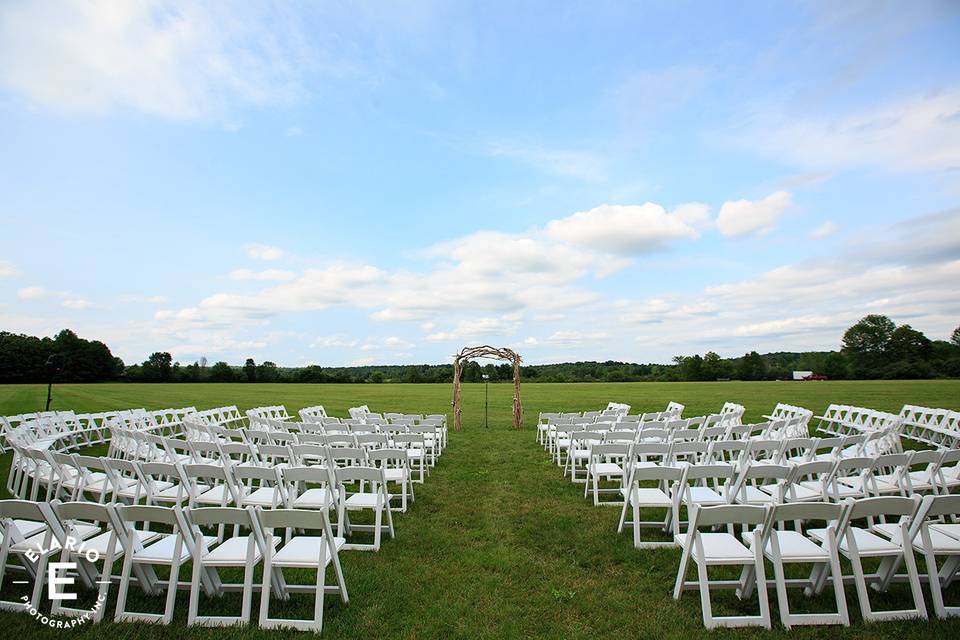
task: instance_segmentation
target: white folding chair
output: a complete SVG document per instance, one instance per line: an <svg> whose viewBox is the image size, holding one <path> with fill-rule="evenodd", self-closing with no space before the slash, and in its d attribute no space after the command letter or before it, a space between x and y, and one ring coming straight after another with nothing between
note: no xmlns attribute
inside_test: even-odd
<svg viewBox="0 0 960 640"><path fill-rule="evenodd" d="M618 534L622 533L624 526L628 524L633 527L633 544L638 549L676 546L676 540L662 541L641 541L640 530L644 527L658 527L668 533L673 519L673 510L677 508L678 501L679 484L683 476L683 469L676 467L644 466L635 465L630 468L625 489L625 497L618 526ZM665 509L665 517L656 521L641 521L641 512L643 508ZM657 482L655 487L641 486L641 482ZM628 508L632 510L632 520L626 521Z"/></svg>
<svg viewBox="0 0 960 640"><path fill-rule="evenodd" d="M779 504L770 507L768 518L759 538L750 532L744 532L743 537L752 550L762 547L764 555L773 565L781 622L788 631L793 625L817 625L834 624L849 625L849 616L846 601L836 535L836 528L846 507L836 503L807 503ZM823 587L825 574L830 574L836 602L836 612L794 614L790 610L787 587L803 587L807 596L819 593L817 589ZM803 534L802 522L823 521L826 525L825 540L820 545ZM785 564L812 564L813 568L808 578L790 580L786 578ZM784 529L783 524L794 521L795 529ZM748 582L742 586L748 592L752 585Z"/></svg>
<svg viewBox="0 0 960 640"><path fill-rule="evenodd" d="M700 592L703 620L705 628L756 626L771 627L763 554L759 545L753 550L749 549L731 532L700 532L699 527L725 525L731 529L736 524L753 527L754 536L761 535L766 514L766 507L747 505L723 505L711 507L702 507L695 505L691 508L690 525L687 534L682 537L682 553L673 595L675 601L680 598L684 589L698 588ZM714 616L710 592L712 587L742 589L743 578L733 581L709 580L708 567L718 565L742 566L746 577L751 569L759 602L759 615L731 616ZM686 582L687 569L691 560L697 565L698 582Z"/></svg>
<svg viewBox="0 0 960 640"><path fill-rule="evenodd" d="M126 528L124 559L120 577L118 597L114 621L143 621L169 624L172 619L179 582L179 573L181 565L191 558L193 539L183 528L183 517L179 506L168 507L135 505L120 505L115 509L121 525ZM162 592L163 581L157 579L153 570L157 566L169 567L169 578L166 582L166 594L163 614L128 611L126 607L131 577L135 567L143 568L151 579L141 580L138 575L138 582L145 595L156 596ZM170 529L170 533L162 534L145 546L137 534L136 523L159 523ZM216 537L206 537L205 542L209 546L216 541Z"/></svg>
<svg viewBox="0 0 960 640"><path fill-rule="evenodd" d="M918 572L908 531L912 516L917 512L920 501L919 495L912 498L895 496L866 498L847 502L848 507L836 530L839 552L851 562L863 620L870 621L927 617ZM915 608L899 610L874 611L870 603L867 579L871 579L877 590L884 591L901 560L906 564L908 578ZM876 518L882 516L897 516L899 532L895 538L888 539L867 528L858 527L853 524L856 520ZM865 576L862 561L866 558L882 559L875 574ZM828 533L826 529L810 529L808 535L821 542L826 541Z"/></svg>
<svg viewBox="0 0 960 640"><path fill-rule="evenodd" d="M207 507L187 510L184 514L186 521L183 525L193 538L191 553L192 565L188 619L189 625L218 626L249 623L252 604L254 570L263 558L266 543L252 507L243 508L231 507ZM216 596L220 596L226 591L241 589L241 611L239 616L212 616L199 614L199 603L204 571L208 573ZM233 536L211 549L202 531L202 527L215 527L219 530L231 524L235 531ZM225 568L243 568L243 584L223 584L219 570ZM276 545L280 539L272 538L272 544Z"/></svg>
<svg viewBox="0 0 960 640"><path fill-rule="evenodd" d="M334 471L339 494L338 501L338 537L347 537L355 531L372 531L374 535L374 544L349 543L346 549L379 551L382 531L386 528L392 540L395 535L384 474L381 468L355 466L339 468ZM351 524L349 516L349 511L373 510L375 521L373 525ZM358 490L349 494L346 486L351 483L358 483ZM382 523L385 513L387 524Z"/></svg>
<svg viewBox="0 0 960 640"><path fill-rule="evenodd" d="M344 547L344 539L334 537L326 510L277 509L270 511L257 511L257 517L264 533L265 543L264 566L261 593L259 627L268 629L285 627L319 633L322 629L324 596L328 592L339 594L345 604L349 601L338 552ZM271 618L269 612L271 585L274 580L279 584L283 598L292 591L306 591L315 595L313 619L303 620ZM284 568L297 569L309 569L316 572L314 585L288 585L283 576ZM316 535L297 535L286 542L281 548L274 550L275 529L296 529ZM326 585L326 570L329 565L333 566L337 585Z"/></svg>

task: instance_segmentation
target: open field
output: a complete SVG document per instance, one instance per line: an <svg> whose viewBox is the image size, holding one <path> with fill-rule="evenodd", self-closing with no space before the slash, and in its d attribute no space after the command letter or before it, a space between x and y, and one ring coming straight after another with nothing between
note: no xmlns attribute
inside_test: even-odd
<svg viewBox="0 0 960 640"><path fill-rule="evenodd" d="M530 384L522 387L527 429L519 433L509 430L511 386L507 384L490 385L490 429L482 429L484 385L464 384L464 431L450 434L450 447L424 486L418 486L413 510L397 517L397 540L387 542L379 554L351 552L342 555L351 603L328 597L323 634L325 638L566 637L698 637L704 634L697 593L688 591L678 604L670 596L679 555L678 550L634 550L628 536L616 536L617 509L597 508L582 498L582 486L569 484L533 441L537 412L598 408L610 400L630 403L636 410L659 410L671 399L685 404L687 416L717 411L725 399L745 404L747 420L757 420L779 400L821 411L832 401L896 411L905 403L960 409L960 381L551 384ZM291 412L303 406L323 403L331 414L343 415L349 405L367 403L375 411L449 412L450 385L142 385L104 384L56 386L53 408L86 411L142 406L148 407L285 404ZM307 637L292 631L265 633L255 629L186 629L186 593L179 596L175 628L110 623L67 631L45 629L24 614L0 613L5 633L22 637L163 638L173 632L183 638ZM716 637L765 637L906 638L951 637L960 632L960 622L898 622L863 625L853 587L846 590L854 625L848 629L796 628L788 634L776 623L772 634L760 630L718 631ZM0 386L0 413L9 414L42 409L45 386ZM748 609L729 592L715 598L717 614ZM303 615L313 604L294 599L290 608ZM798 592L793 594L797 611L811 607ZM948 602L960 602L960 585L947 592ZM904 588L894 587L891 599L904 603ZM830 606L831 591L812 604ZM2 457L5 476L10 456Z"/></svg>

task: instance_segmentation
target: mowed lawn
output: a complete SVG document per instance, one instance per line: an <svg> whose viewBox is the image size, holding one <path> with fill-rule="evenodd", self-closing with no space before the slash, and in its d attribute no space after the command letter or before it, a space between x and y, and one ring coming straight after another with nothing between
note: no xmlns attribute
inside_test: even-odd
<svg viewBox="0 0 960 640"><path fill-rule="evenodd" d="M704 635L697 592L686 592L679 603L670 597L679 556L679 550L635 550L628 535L616 536L618 509L593 507L535 444L535 424L539 411L598 409L611 400L632 404L633 411L660 411L670 399L685 404L687 416L715 412L727 399L747 406L747 420L757 421L779 401L802 405L820 413L831 401L897 412L904 403L960 409L960 381L836 382L548 384L527 384L522 388L527 427L522 433L510 430L510 384L490 384L490 428L483 429L484 385L464 385L464 431L450 434L450 446L407 514L396 515L397 540L387 541L379 553L347 552L342 556L350 597L349 605L328 596L323 635L328 638L527 638L699 637ZM233 403L242 408L268 404L285 404L291 413L303 406L323 404L332 415L345 415L349 406L366 403L375 411L450 412L450 385L246 385L242 384L154 385L60 385L54 388L54 408L82 411L135 407L158 408L193 405L200 409ZM195 629L186 627L186 593L180 593L174 629L138 624L84 626L69 631L45 629L24 614L0 613L0 622L8 635L24 637L166 638L213 638L306 637L294 631L262 632L255 628ZM775 637L900 638L956 637L960 622L893 622L865 625L861 620L853 585L847 591L853 625L848 629L800 626L787 634L776 620L772 634L758 629L716 631L715 637ZM0 411L3 415L43 409L45 386L0 386ZM715 613L724 614L752 610L726 591L715 598ZM889 597L876 598L879 606L908 604L905 588L897 584ZM298 597L286 609L294 615L308 617L313 604ZM799 612L811 606L796 589L791 601ZM833 605L830 589L812 605L825 608ZM948 603L960 602L960 586L948 591ZM138 599L137 606L163 606ZM3 598L17 597L7 585ZM9 456L3 456L3 475L9 465ZM232 594L222 606L237 604Z"/></svg>

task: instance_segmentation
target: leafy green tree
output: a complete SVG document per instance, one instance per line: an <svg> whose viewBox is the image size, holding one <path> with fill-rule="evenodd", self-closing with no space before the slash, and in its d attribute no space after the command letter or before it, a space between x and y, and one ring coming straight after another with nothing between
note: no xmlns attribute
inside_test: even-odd
<svg viewBox="0 0 960 640"><path fill-rule="evenodd" d="M913 360L928 360L932 350L932 342L921 332L914 329L907 323L896 328L890 337L888 345L888 354L894 361Z"/></svg>
<svg viewBox="0 0 960 640"><path fill-rule="evenodd" d="M715 380L728 377L727 367L724 362L718 354L712 351L708 351L703 357L702 368L702 376L704 380Z"/></svg>
<svg viewBox="0 0 960 640"><path fill-rule="evenodd" d="M760 354L755 351L751 351L740 358L737 364L737 377L742 380L763 380L766 376L767 367L766 362Z"/></svg>
<svg viewBox="0 0 960 640"><path fill-rule="evenodd" d="M234 371L226 362L220 361L210 367L209 378L211 382L231 382L235 381L235 376Z"/></svg>
<svg viewBox="0 0 960 640"><path fill-rule="evenodd" d="M143 380L146 382L168 382L172 380L172 355L166 352L154 352L149 357L141 366Z"/></svg>
<svg viewBox="0 0 960 640"><path fill-rule="evenodd" d="M697 381L703 379L703 358L697 354L696 355L682 358L680 363L680 367L682 379L690 381Z"/></svg>
<svg viewBox="0 0 960 640"><path fill-rule="evenodd" d="M864 317L845 332L842 341L842 351L850 360L855 377L873 378L881 375L883 366L889 361L888 352L892 335L896 329L896 325L887 316L872 314Z"/></svg>
<svg viewBox="0 0 960 640"><path fill-rule="evenodd" d="M257 367L255 362L253 358L248 358L245 362L243 369L243 373L247 382L252 383L257 381Z"/></svg>
<svg viewBox="0 0 960 640"><path fill-rule="evenodd" d="M960 326L958 326L951 334L950 342L956 346L960 346Z"/></svg>
<svg viewBox="0 0 960 640"><path fill-rule="evenodd" d="M384 374L380 371L373 371L367 380L371 383L379 384L384 382Z"/></svg>
<svg viewBox="0 0 960 640"><path fill-rule="evenodd" d="M844 379L848 377L849 371L849 366L847 360L842 353L837 352L833 352L826 357L822 370L823 374L832 379Z"/></svg>
<svg viewBox="0 0 960 640"><path fill-rule="evenodd" d="M258 381L267 383L276 382L279 378L279 370L276 364L270 361L265 361L256 367L256 378Z"/></svg>

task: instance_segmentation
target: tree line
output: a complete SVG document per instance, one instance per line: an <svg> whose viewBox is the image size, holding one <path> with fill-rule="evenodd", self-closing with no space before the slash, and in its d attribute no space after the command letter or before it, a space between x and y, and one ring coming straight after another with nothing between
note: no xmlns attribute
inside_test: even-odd
<svg viewBox="0 0 960 640"><path fill-rule="evenodd" d="M791 379L793 370L810 371L835 379L916 379L940 377L960 377L960 327L954 330L949 340L931 340L907 324L898 326L885 315L868 315L845 331L838 351L782 352L760 354L754 350L736 358L723 358L714 352L675 356L670 364L642 364L611 361L601 362L575 362L521 367L521 377L528 382L590 382L764 380ZM50 377L45 365L50 355L62 355L64 367L55 380L65 382L127 381L132 382L359 383L452 383L453 365L378 365L351 367L281 367L270 361L256 363L251 357L240 367L221 361L209 366L205 358L186 365L176 361L166 352L154 352L144 362L127 366L102 342L84 340L68 329L51 339L0 332L0 383L26 383L47 382ZM465 363L462 373L463 382L512 381L512 365L473 362Z"/></svg>

